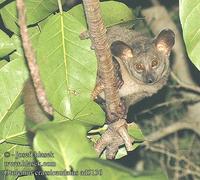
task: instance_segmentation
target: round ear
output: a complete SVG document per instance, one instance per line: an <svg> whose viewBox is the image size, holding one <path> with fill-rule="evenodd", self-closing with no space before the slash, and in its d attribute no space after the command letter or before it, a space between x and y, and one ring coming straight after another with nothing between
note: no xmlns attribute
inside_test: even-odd
<svg viewBox="0 0 200 180"><path fill-rule="evenodd" d="M111 53L115 56L120 58L126 60L133 57L133 52L130 46L125 43L121 41L116 41L112 43L110 49L111 49Z"/></svg>
<svg viewBox="0 0 200 180"><path fill-rule="evenodd" d="M172 48L175 42L175 35L173 31L169 29L166 29L162 30L154 40L155 45L158 51L160 51L164 53L164 55L169 56Z"/></svg>

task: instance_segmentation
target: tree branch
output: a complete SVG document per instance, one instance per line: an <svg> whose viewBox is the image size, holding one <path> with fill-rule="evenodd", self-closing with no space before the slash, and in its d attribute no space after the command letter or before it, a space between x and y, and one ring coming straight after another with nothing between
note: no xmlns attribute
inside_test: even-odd
<svg viewBox="0 0 200 180"><path fill-rule="evenodd" d="M160 153L166 155L168 158L173 159L178 161L178 163L183 162L185 162L186 165L183 168L175 167L177 168L172 170L176 170L178 168L178 170L182 172L186 172L187 176L188 174L192 174L196 176L200 177L200 170L199 166L195 164L189 159L182 155L179 155L179 156L176 154L172 153L168 150L164 149L161 145L151 145L147 144L146 147L146 149L151 151L154 152Z"/></svg>
<svg viewBox="0 0 200 180"><path fill-rule="evenodd" d="M141 115L147 113L152 113L150 112L159 108L164 107L173 106L171 105L175 106L183 103L192 104L200 102L200 98L183 98L181 99L176 99L164 102L157 104L154 106L148 109L143 110L138 113L137 115Z"/></svg>
<svg viewBox="0 0 200 180"><path fill-rule="evenodd" d="M187 90L192 91L196 93L200 94L200 87L193 85L192 85L185 83L176 76L175 73L171 72L171 77L179 84L180 88L183 88Z"/></svg>
<svg viewBox="0 0 200 180"><path fill-rule="evenodd" d="M26 17L25 13L26 11L25 7L24 0L16 0L16 2L18 13L19 22L21 38L24 51L27 61L31 76L36 93L37 98L40 104L45 112L50 115L53 115L53 110L47 99L44 88L42 84L39 72L39 68L36 62L36 59L33 48L32 47L31 42L29 38L28 31L26 24Z"/></svg>
<svg viewBox="0 0 200 180"><path fill-rule="evenodd" d="M87 21L89 29L90 37L95 50L96 55L99 63L99 67L98 68L100 72L104 86L105 99L106 101L108 117L111 117L112 112L117 112L119 107L120 101L117 88L116 87L116 79L114 75L114 68L112 62L112 58L111 54L110 49L106 35L106 29L103 23L102 16L101 18L100 5L99 0L83 0ZM111 121L115 121L117 119L109 118Z"/></svg>
<svg viewBox="0 0 200 180"><path fill-rule="evenodd" d="M125 144L128 151L132 151L132 145L133 139L128 135L127 126L126 120L121 116L123 116L120 112L120 100L119 95L116 84L116 79L114 73L114 67L112 61L112 57L106 34L106 29L103 23L100 10L100 4L99 0L83 0L84 7L88 25L90 38L92 42L92 46L94 47L99 66L98 68L104 87L105 98L107 111L108 120L109 120L111 124L109 124L108 129L97 142L95 146L95 150L100 154L106 148L106 155L107 159L113 159L120 145Z"/></svg>
<svg viewBox="0 0 200 180"><path fill-rule="evenodd" d="M151 134L146 136L146 138L147 142L143 142L145 143L143 144L151 142L155 142L178 131L186 129L191 130L199 136L200 136L200 123L198 122L190 122L185 121L181 122L177 122L170 125Z"/></svg>

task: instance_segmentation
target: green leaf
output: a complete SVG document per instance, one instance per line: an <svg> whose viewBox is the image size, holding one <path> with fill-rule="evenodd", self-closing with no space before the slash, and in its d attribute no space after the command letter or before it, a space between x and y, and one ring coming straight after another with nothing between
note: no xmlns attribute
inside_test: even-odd
<svg viewBox="0 0 200 180"><path fill-rule="evenodd" d="M0 69L9 62L6 61L6 60L0 60Z"/></svg>
<svg viewBox="0 0 200 180"><path fill-rule="evenodd" d="M96 78L97 64L94 52L90 48L91 45L90 40L80 40L79 34L87 29L82 24L67 13L63 13L62 15L58 14L50 18L44 27L39 39L37 50L37 58L40 69L42 79L44 83L48 98L51 103L56 110L63 115L71 119L76 119L91 124L102 124L104 120L102 110L90 99L90 95L95 85ZM93 118L98 117L98 120Z"/></svg>
<svg viewBox="0 0 200 180"><path fill-rule="evenodd" d="M29 176L23 176L18 178L17 180L35 180L35 176L33 175Z"/></svg>
<svg viewBox="0 0 200 180"><path fill-rule="evenodd" d="M10 59L13 60L19 58L24 58L24 52L23 52L21 40L19 36L15 34L11 37L11 39L14 45L14 47L16 51L15 51L10 55ZM38 41L39 36L41 31L40 30L39 26L36 26L28 28L29 37L31 40L32 45L34 49L36 49Z"/></svg>
<svg viewBox="0 0 200 180"><path fill-rule="evenodd" d="M10 55L10 59L13 60L20 58L24 58L24 55L22 47L21 41L19 37L20 36L18 36L14 34L11 38L12 41L15 47L16 51L14 52Z"/></svg>
<svg viewBox="0 0 200 180"><path fill-rule="evenodd" d="M132 10L122 3L114 1L108 1L106 2L102 2L100 5L104 22L106 26L110 26L124 22L131 20L135 19L134 18ZM83 24L86 28L85 14L84 16L83 6L82 5L78 5L76 6L67 12L79 20L79 22Z"/></svg>
<svg viewBox="0 0 200 180"><path fill-rule="evenodd" d="M79 171L79 176L75 176L75 180L79 180L79 179L83 180L86 179L93 180L95 176L95 180L107 180L114 179L139 180L167 180L167 178L163 173L151 172L140 174L133 171L122 166L115 164L110 161L95 159L90 159L87 158L80 160L77 167Z"/></svg>
<svg viewBox="0 0 200 180"><path fill-rule="evenodd" d="M40 30L38 26L35 26L31 28L28 28L29 37L31 40L33 48L35 49L38 43L38 39L40 34Z"/></svg>
<svg viewBox="0 0 200 180"><path fill-rule="evenodd" d="M81 5L77 8L73 8L69 13L58 14L53 17L51 17L42 30L39 40L37 57L41 72L41 74L49 100L55 109L60 113L70 119L77 119L88 124L99 125L103 123L103 115L97 105L90 100L90 94L94 87L96 79L96 59L94 53L90 48L91 44L89 40L80 41L79 35L86 30L86 24L84 27L83 23L79 17L75 17L77 12L81 11ZM118 10L118 5L126 12L124 16L119 18L110 18L109 23L118 23L123 17L128 19L132 18L132 14L129 9L120 3L113 3L117 5L116 10ZM103 3L102 9L108 10L109 3ZM109 19L109 15L105 13L106 19ZM75 14L71 15L70 13L76 12ZM98 120L94 118L98 116Z"/></svg>
<svg viewBox="0 0 200 180"><path fill-rule="evenodd" d="M24 62L22 59L17 59L13 61L12 61L1 67L0 72L0 122L6 119L21 103L21 95L24 83L28 77L28 72Z"/></svg>
<svg viewBox="0 0 200 180"><path fill-rule="evenodd" d="M76 119L85 123L95 125L101 125L103 122L103 114L97 105L90 100L90 95L95 85L97 67L95 54L90 48L91 44L90 40L80 40L79 35L86 30L86 26L83 20L85 18L80 5L61 15L59 14L49 18L49 20L45 25L41 33L37 49L37 59L41 72L41 76L45 86L49 100L57 112L70 119ZM121 19L128 20L132 19L133 17L130 9L121 3L113 2L104 2L102 6L104 17L106 20L106 24L111 25L121 22ZM108 9L112 4L118 13L118 16L121 12L123 15L117 18L110 18L110 14L107 13Z"/></svg>
<svg viewBox="0 0 200 180"><path fill-rule="evenodd" d="M200 23L199 19L200 13L199 8L200 10L200 1L198 0L189 0L191 1L185 0L180 0L180 18L182 26L183 31L183 35L187 50L188 54L190 59L196 67L200 70Z"/></svg>
<svg viewBox="0 0 200 180"><path fill-rule="evenodd" d="M40 21L44 19L50 15L58 9L58 4L56 0L41 0L37 1L33 0L26 0L25 3L27 11L27 25L38 23ZM1 9L1 15L4 23L7 28L17 34L19 34L18 22L17 18L16 1L11 1L11 2ZM64 3L64 0L62 0L62 3Z"/></svg>
<svg viewBox="0 0 200 180"><path fill-rule="evenodd" d="M1 30L0 31L0 57L3 57L7 55L13 51L15 50L14 45L12 41L8 35Z"/></svg>
<svg viewBox="0 0 200 180"><path fill-rule="evenodd" d="M128 155L127 152L127 148L126 150L125 146L121 147L120 147L115 157L115 159L119 159L123 157ZM134 143L132 149L133 147L133 151L134 150L141 144L139 143ZM106 159L106 155L105 152L104 152L101 157L102 159Z"/></svg>
<svg viewBox="0 0 200 180"><path fill-rule="evenodd" d="M42 0L38 1L32 0L26 0L25 2L27 10L27 24L33 24L38 22L44 19L50 15L57 10L58 10L58 1L56 0ZM62 3L64 3L64 0L61 0Z"/></svg>
<svg viewBox="0 0 200 180"><path fill-rule="evenodd" d="M0 3L2 3L6 1L7 0L0 0Z"/></svg>
<svg viewBox="0 0 200 180"><path fill-rule="evenodd" d="M15 1L11 1L11 2L7 4L7 5L0 9L1 16L3 20L5 27L11 31L17 34L19 34L19 28L17 24L17 18L16 3Z"/></svg>
<svg viewBox="0 0 200 180"><path fill-rule="evenodd" d="M30 154L32 151L29 146L20 146L11 144L3 143L5 144L0 144L0 171L10 171L20 173L32 172L33 171L35 167L33 166L21 164L24 162L34 162L34 161L33 157L31 157L27 156L22 158L17 158L19 157L19 153L25 154ZM6 179L7 180L16 180L18 176L17 174L15 175L10 175L4 176L4 175L0 173L0 179L2 180Z"/></svg>
<svg viewBox="0 0 200 180"><path fill-rule="evenodd" d="M143 134L139 126L136 124L132 122L133 123L129 123L128 128L128 133L133 137L135 141L144 141L145 139Z"/></svg>
<svg viewBox="0 0 200 180"><path fill-rule="evenodd" d="M12 143L22 145L26 145L30 144L28 142L27 135L25 127L25 117L24 106L21 106L16 110L5 120L0 123L0 142L3 143L7 142L8 143Z"/></svg>
<svg viewBox="0 0 200 180"><path fill-rule="evenodd" d="M42 31L43 28L48 21L49 19L50 18L54 16L52 13L51 15L46 18L38 23L38 26L41 31Z"/></svg>
<svg viewBox="0 0 200 180"><path fill-rule="evenodd" d="M47 161L45 162L55 162L56 166L52 170L58 171L62 171L65 169L69 171L71 167L75 168L79 160L84 157L95 157L97 156L93 149L91 145L88 141L86 137L86 129L81 125L77 123L70 121L66 121L68 122L58 122L56 123L54 122L43 125L37 130L33 145L34 145L34 150L39 151L45 153L45 152L49 152L53 153L53 157L41 158L37 159L41 162ZM52 169L53 168L51 167L45 166L47 167L43 167L42 166L43 170L47 171ZM48 176L48 179L54 179L57 177L53 176ZM62 179L68 179L64 176L59 178Z"/></svg>

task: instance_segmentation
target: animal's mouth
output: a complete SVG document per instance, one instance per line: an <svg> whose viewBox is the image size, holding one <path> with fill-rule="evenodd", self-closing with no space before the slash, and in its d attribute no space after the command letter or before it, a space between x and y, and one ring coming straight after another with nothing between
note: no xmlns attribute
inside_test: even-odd
<svg viewBox="0 0 200 180"><path fill-rule="evenodd" d="M157 81L150 81L148 82L144 81L142 82L146 85L152 86L156 84L159 80L155 80Z"/></svg>
<svg viewBox="0 0 200 180"><path fill-rule="evenodd" d="M157 83L157 78L158 80L157 76L154 75L156 74L151 73L147 73L143 76L143 80L145 84L151 85L155 84L156 81Z"/></svg>
<svg viewBox="0 0 200 180"><path fill-rule="evenodd" d="M160 79L157 77L152 76L148 77L144 77L142 83L145 85L152 86L156 84L158 82L159 82Z"/></svg>

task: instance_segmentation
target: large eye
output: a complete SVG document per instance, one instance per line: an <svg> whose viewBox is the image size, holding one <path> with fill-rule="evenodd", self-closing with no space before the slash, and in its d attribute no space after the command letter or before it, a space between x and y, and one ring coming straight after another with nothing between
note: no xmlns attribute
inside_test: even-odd
<svg viewBox="0 0 200 180"><path fill-rule="evenodd" d="M144 68L143 64L139 63L140 64L135 64L135 67L138 72L142 72L144 69Z"/></svg>
<svg viewBox="0 0 200 180"><path fill-rule="evenodd" d="M153 67L154 68L158 66L158 61L157 60L153 60L151 63L151 67Z"/></svg>

